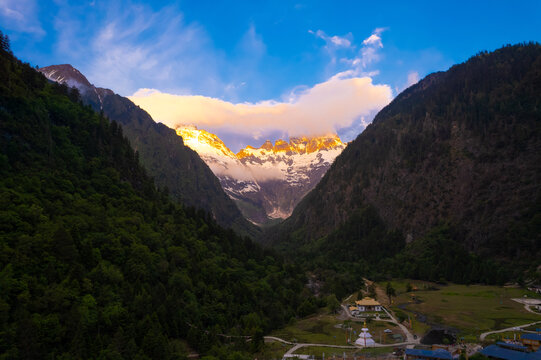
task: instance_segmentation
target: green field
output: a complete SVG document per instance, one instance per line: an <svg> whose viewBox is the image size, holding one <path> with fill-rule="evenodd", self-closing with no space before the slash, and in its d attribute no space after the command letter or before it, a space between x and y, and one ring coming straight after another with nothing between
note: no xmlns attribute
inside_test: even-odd
<svg viewBox="0 0 541 360"><path fill-rule="evenodd" d="M506 332L491 334L486 337L486 340L498 341L502 341L508 339L512 340L517 339L519 339L522 334L524 334L523 332L519 331L506 331Z"/></svg>
<svg viewBox="0 0 541 360"><path fill-rule="evenodd" d="M361 349L345 349L326 347L303 347L294 352L297 354L302 354L313 355L319 358L321 358L324 353L326 359L332 359L333 355L339 358L345 353L347 357L350 357L356 355L360 357L375 357L379 355L386 354L394 351L392 347L381 348Z"/></svg>
<svg viewBox="0 0 541 360"><path fill-rule="evenodd" d="M254 359L282 359L283 355L293 346L285 344L278 342L269 342L264 344L260 350L254 355Z"/></svg>
<svg viewBox="0 0 541 360"><path fill-rule="evenodd" d="M323 314L319 314L296 321L297 322L282 329L274 331L270 336L275 336L291 342L308 343L318 343L336 345L348 345L346 335L346 331L342 328L336 326L344 324L344 320L338 320L335 315ZM399 328L392 323L375 321L372 321L367 324L369 331L373 336L376 342L390 343L396 342L389 337L384 335L383 330L388 328L394 333L402 334ZM363 326L363 323L350 321L346 324L355 331L357 335L353 334L351 336L352 341L355 341Z"/></svg>
<svg viewBox="0 0 541 360"><path fill-rule="evenodd" d="M526 311L522 305L510 299L536 295L524 289L474 285L442 285L418 281L396 280L392 282L398 296L394 299L390 309L410 317L414 333L421 336L429 330L432 324L438 324L457 329L461 337L470 342L477 341L479 333L519 325L541 320L541 316ZM344 324L356 331L350 337L353 343L363 327L363 322L338 320L335 314L321 313L302 319L270 334L288 341L299 343L316 343L334 345L349 345ZM383 330L390 329L396 334L402 334L399 328L392 323L371 320L366 324L376 342L389 344L401 341L384 335ZM360 350L354 350L318 347L300 348L296 353L320 356L323 352L328 355L353 354ZM274 355L278 358L290 347L280 344L266 344L267 355ZM392 352L392 348L365 349L362 351L376 354ZM427 324L417 319L414 312L426 316ZM502 335L513 336L506 333L487 337L491 340L500 339ZM405 292L408 281L417 290ZM385 288L386 283L379 283L378 287ZM405 305L405 309L399 309L397 305Z"/></svg>
<svg viewBox="0 0 541 360"><path fill-rule="evenodd" d="M541 320L541 315L534 314L526 311L522 305L510 299L512 298L529 297L535 297L534 293L524 289L493 286L471 285L457 285L453 284L445 285L416 281L401 280L391 282L397 293L397 297L393 299L392 310L401 311L412 318L414 333L421 335L430 327L416 320L414 312L426 315L428 323L438 324L457 329L461 336L472 337L486 331L495 330ZM406 292L406 286L408 282L417 289L410 293ZM399 309L397 305L405 305L406 309ZM386 283L379 283L380 287L385 288ZM419 303L412 301L414 296ZM429 290L430 287L437 288L436 290Z"/></svg>

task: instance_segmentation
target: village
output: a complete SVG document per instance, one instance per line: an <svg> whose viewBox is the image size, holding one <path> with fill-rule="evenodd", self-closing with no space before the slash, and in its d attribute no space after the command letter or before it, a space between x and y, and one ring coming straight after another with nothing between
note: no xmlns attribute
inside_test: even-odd
<svg viewBox="0 0 541 360"><path fill-rule="evenodd" d="M296 337L289 339L272 336L265 337L266 342L280 343L283 348L288 348L281 359L371 359L438 360L486 359L505 360L541 360L541 300L536 288L530 288L527 295L515 288L504 288L473 286L466 289L463 294L453 290L462 289L455 284L447 287L423 284L406 284L406 291L397 293L388 282L385 295L383 284L377 285L367 280L366 290L350 296L342 301L339 311L334 316L336 324L332 321L333 316L321 314L306 322L297 324L296 331L290 330ZM500 321L501 325L488 331L479 325L470 331L453 327L458 318L455 314L462 312L467 315L469 311L460 304L471 300L483 308L483 302L491 302L498 306L487 310L515 317L513 326L502 326L506 322ZM409 308L433 306L430 302L437 301L445 304L453 296L458 301L452 306L448 306L450 314L450 326L436 326L421 313ZM309 336L309 331L317 331L329 333L330 341L324 343L322 335ZM472 324L479 320L472 316ZM312 338L319 341L308 342ZM441 291L441 298L436 295ZM306 334L298 330L305 330Z"/></svg>

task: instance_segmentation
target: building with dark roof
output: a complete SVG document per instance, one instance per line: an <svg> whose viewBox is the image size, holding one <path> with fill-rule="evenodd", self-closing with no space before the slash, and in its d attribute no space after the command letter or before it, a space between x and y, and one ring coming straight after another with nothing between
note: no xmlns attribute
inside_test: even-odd
<svg viewBox="0 0 541 360"><path fill-rule="evenodd" d="M431 350L415 349L406 349L405 354L405 360L416 360L420 359L423 360L435 360L433 359L442 360L453 360L453 357L449 351L442 349Z"/></svg>
<svg viewBox="0 0 541 360"><path fill-rule="evenodd" d="M527 333L521 335L521 340L524 346L526 346L535 351L539 350L539 349L541 345L541 334Z"/></svg>
<svg viewBox="0 0 541 360"><path fill-rule="evenodd" d="M541 351L532 352L528 347L515 344L502 342L498 342L497 344L488 346L479 352L485 356L491 359L502 360L541 360Z"/></svg>

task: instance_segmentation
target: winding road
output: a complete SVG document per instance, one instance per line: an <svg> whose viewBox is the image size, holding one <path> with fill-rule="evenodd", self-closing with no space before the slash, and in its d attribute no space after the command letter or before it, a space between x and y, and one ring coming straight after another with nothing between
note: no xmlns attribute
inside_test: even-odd
<svg viewBox="0 0 541 360"><path fill-rule="evenodd" d="M496 333L501 333L503 332L517 330L527 327L537 324L540 324L541 322L541 321L536 321L538 322L535 322L518 326L515 326L503 329L492 331L486 332L481 334L480 336L480 340L483 341L488 335Z"/></svg>
<svg viewBox="0 0 541 360"><path fill-rule="evenodd" d="M266 342L276 341L290 345L294 346L288 350L284 355L292 354L299 349L303 347L324 347L346 349L361 349L365 348L361 346L345 345L335 345L331 344L311 343L296 343L290 342L280 338L271 336L265 336L264 338ZM413 345L409 342L401 342L403 343L383 344L376 344L370 348L390 347L394 347L408 345Z"/></svg>
<svg viewBox="0 0 541 360"><path fill-rule="evenodd" d="M507 328L483 333L480 336L480 341L484 341L487 336L496 333L500 333L508 331L519 330L523 328L527 327L541 323L541 321L531 323ZM538 304L538 300L533 299L529 299L513 298L512 300L523 304L526 311L539 315L541 314L532 310L530 306Z"/></svg>

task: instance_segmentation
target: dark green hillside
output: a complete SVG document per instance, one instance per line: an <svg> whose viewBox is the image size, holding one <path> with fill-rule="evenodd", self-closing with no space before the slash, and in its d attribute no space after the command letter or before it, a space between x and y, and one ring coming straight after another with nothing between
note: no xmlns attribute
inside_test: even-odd
<svg viewBox="0 0 541 360"><path fill-rule="evenodd" d="M9 49L6 38L2 36L0 54L0 359L180 359L186 356L186 341L197 351L226 358L224 348L251 351L260 346L264 332L282 325L314 300L302 292L305 280L294 267L284 265L252 242L218 226L206 213L177 205L156 188L139 163L138 153L133 150L116 122L111 122L80 103L77 92L47 80L43 75L14 58ZM218 334L248 335L255 337L248 343L239 338L227 339Z"/></svg>
<svg viewBox="0 0 541 360"><path fill-rule="evenodd" d="M127 98L118 95L108 89L94 87L81 73L70 65L54 65L38 69L52 80L77 86L83 102L110 119L115 121L122 125L124 134L129 140L132 146L140 154L140 161L158 186L168 189L172 198L185 205L203 209L212 214L213 218L222 226L233 229L237 232L254 238L260 235L260 230L244 218L232 199L227 196L216 177L198 154L183 144L182 138L178 136L174 130L160 123L156 123L148 113L137 106Z"/></svg>
<svg viewBox="0 0 541 360"><path fill-rule="evenodd" d="M525 269L533 269L540 264L541 248L541 46L537 44L508 46L491 53L483 52L445 72L432 74L403 92L378 114L373 123L345 149L319 184L298 206L291 217L268 234L268 241L287 252L293 249L319 255L332 262L331 257L326 257L329 250L333 253L332 259L348 257L348 261L367 261L381 264L380 273L435 279L446 278L458 281L477 281L500 282ZM490 262L513 261L512 272L488 275L494 268ZM378 220L366 223L366 219L373 219L372 212Z"/></svg>
<svg viewBox="0 0 541 360"><path fill-rule="evenodd" d="M235 204L225 193L216 177L196 152L184 145L181 138L173 130L160 123L155 123L148 113L132 103L129 99L113 94L103 98L103 111L106 116L122 124L126 135L134 148L140 153L140 161L154 178L157 185L168 188L173 198L185 204L210 211L221 226L230 227L240 233L255 237L259 235L259 229L244 218Z"/></svg>

